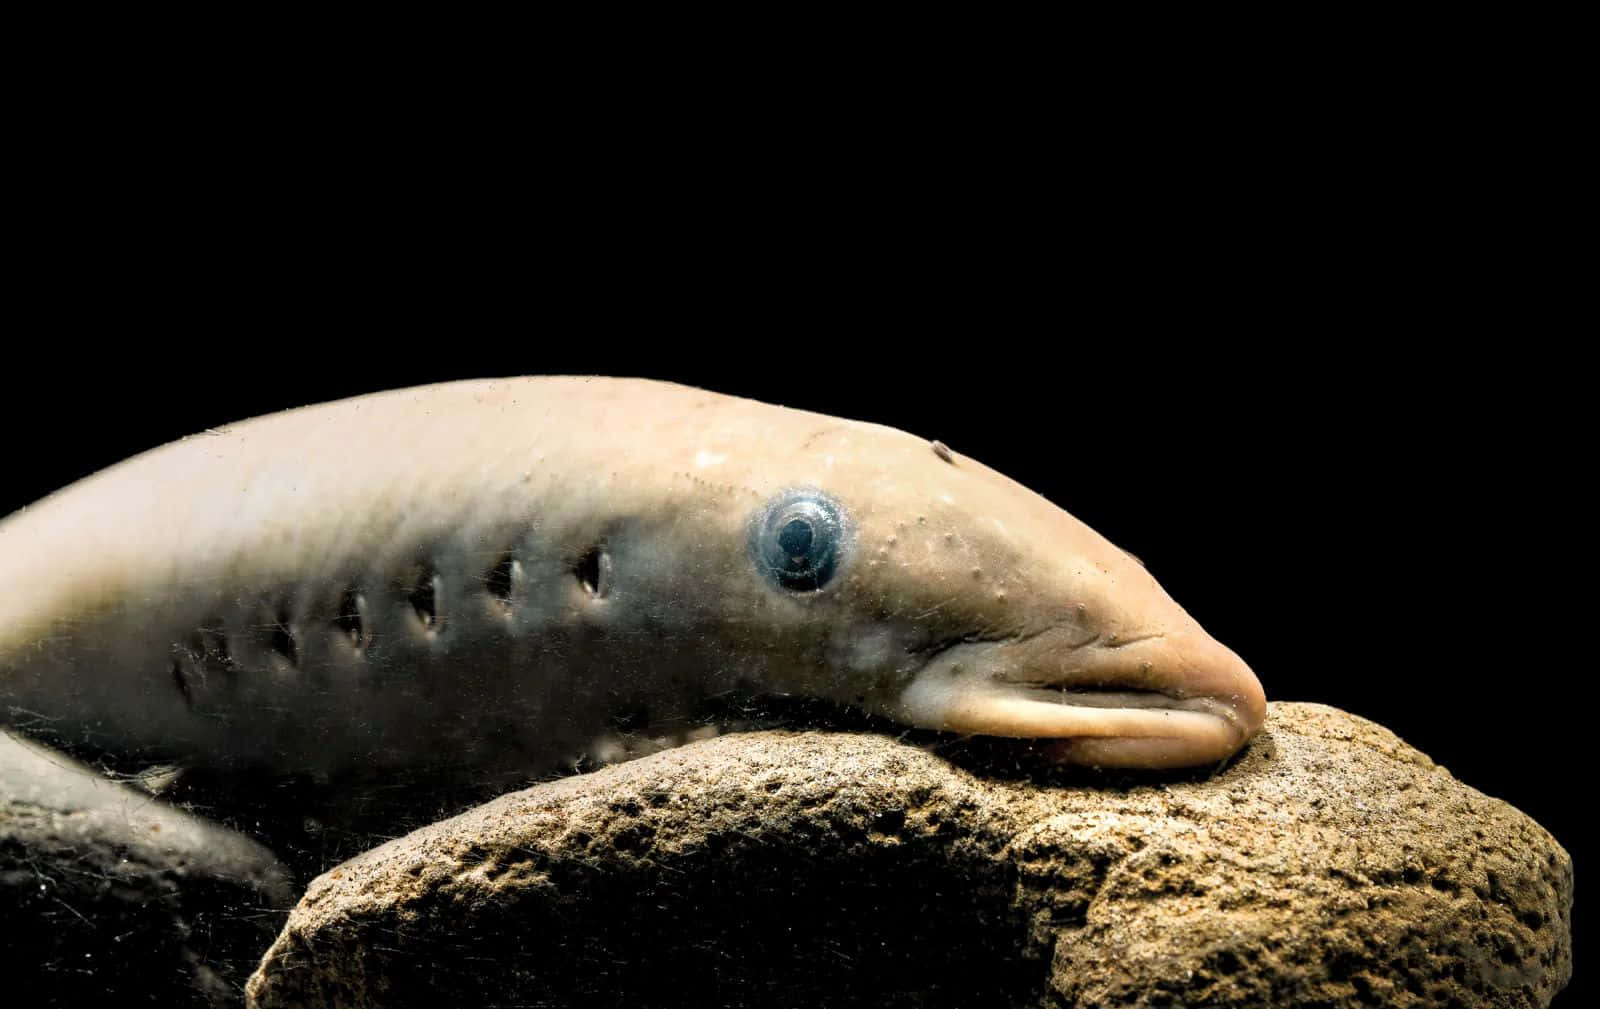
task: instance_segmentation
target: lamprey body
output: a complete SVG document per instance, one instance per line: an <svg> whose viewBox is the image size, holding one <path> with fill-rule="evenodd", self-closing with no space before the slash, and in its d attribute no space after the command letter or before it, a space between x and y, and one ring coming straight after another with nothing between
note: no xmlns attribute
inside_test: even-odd
<svg viewBox="0 0 1600 1009"><path fill-rule="evenodd" d="M455 382L364 396L251 419L158 448L76 483L0 522L0 720L44 742L185 764L231 762L301 774L444 763L550 769L605 736L685 723L704 699L739 690L822 698L923 729L1037 739L1055 761L1110 767L1174 767L1225 760L1261 727L1266 703L1249 667L1205 632L1132 557L1044 498L956 451L896 430L648 380L560 377Z"/></svg>

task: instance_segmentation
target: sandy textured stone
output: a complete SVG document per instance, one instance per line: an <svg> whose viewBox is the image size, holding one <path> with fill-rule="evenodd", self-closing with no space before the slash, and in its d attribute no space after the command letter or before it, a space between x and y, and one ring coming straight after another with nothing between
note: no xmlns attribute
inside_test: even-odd
<svg viewBox="0 0 1600 1009"><path fill-rule="evenodd" d="M248 987L254 1006L611 1005L668 1006L1275 1006L1545 1006L1570 975L1571 858L1541 827L1511 807L1465 786L1381 727L1322 705L1276 704L1264 734L1239 761L1207 780L1046 779L996 764L1004 748L935 753L873 734L763 733L714 739L588 775L534 787L423 829L344 864L314 882Z"/></svg>
<svg viewBox="0 0 1600 1009"><path fill-rule="evenodd" d="M229 1006L242 1004L242 985L293 897L289 876L269 851L247 838L155 801L150 795L112 781L59 755L0 732L0 976L6 979L8 1006Z"/></svg>

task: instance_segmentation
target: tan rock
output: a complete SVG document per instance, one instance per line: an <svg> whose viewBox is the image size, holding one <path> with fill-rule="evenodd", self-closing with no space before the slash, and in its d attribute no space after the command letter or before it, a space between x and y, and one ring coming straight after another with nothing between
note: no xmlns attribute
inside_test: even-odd
<svg viewBox="0 0 1600 1009"><path fill-rule="evenodd" d="M1381 727L1331 707L1277 703L1264 733L1239 760L1211 779L1117 782L1091 776L1041 778L998 763L1015 750L977 745L932 752L876 735L772 732L716 738L591 774L518 792L380 847L316 879L248 986L253 1006L612 1005L671 1006L1394 1006L1545 1006L1571 975L1572 861L1546 831L1512 807L1465 786Z"/></svg>

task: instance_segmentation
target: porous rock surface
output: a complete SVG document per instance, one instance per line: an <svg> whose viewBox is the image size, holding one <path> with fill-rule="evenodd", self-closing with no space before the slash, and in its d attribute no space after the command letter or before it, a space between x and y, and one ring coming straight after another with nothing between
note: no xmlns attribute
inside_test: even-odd
<svg viewBox="0 0 1600 1009"><path fill-rule="evenodd" d="M248 986L253 1006L926 1006L1172 1007L1545 1006L1571 974L1572 861L1548 833L1513 807L1468 788L1382 727L1323 705L1274 704L1264 736L1213 778L1113 783L1093 776L1045 779L871 735L773 732L717 738L588 775L527 789L408 835L342 865L314 882Z"/></svg>
<svg viewBox="0 0 1600 1009"><path fill-rule="evenodd" d="M0 976L6 980L1 1004L19 1006L242 1006L242 986L294 897L290 876L267 849L243 836L156 801L151 795L113 781L58 754L0 731Z"/></svg>

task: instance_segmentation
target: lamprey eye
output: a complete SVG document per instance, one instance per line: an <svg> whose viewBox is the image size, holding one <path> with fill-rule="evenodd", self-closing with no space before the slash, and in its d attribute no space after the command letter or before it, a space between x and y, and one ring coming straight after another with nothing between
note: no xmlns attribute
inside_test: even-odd
<svg viewBox="0 0 1600 1009"><path fill-rule="evenodd" d="M795 591L814 591L823 588L834 575L843 557L847 536L845 520L837 503L821 492L805 490L786 493L759 514L752 530L752 552L759 566L783 588Z"/></svg>

